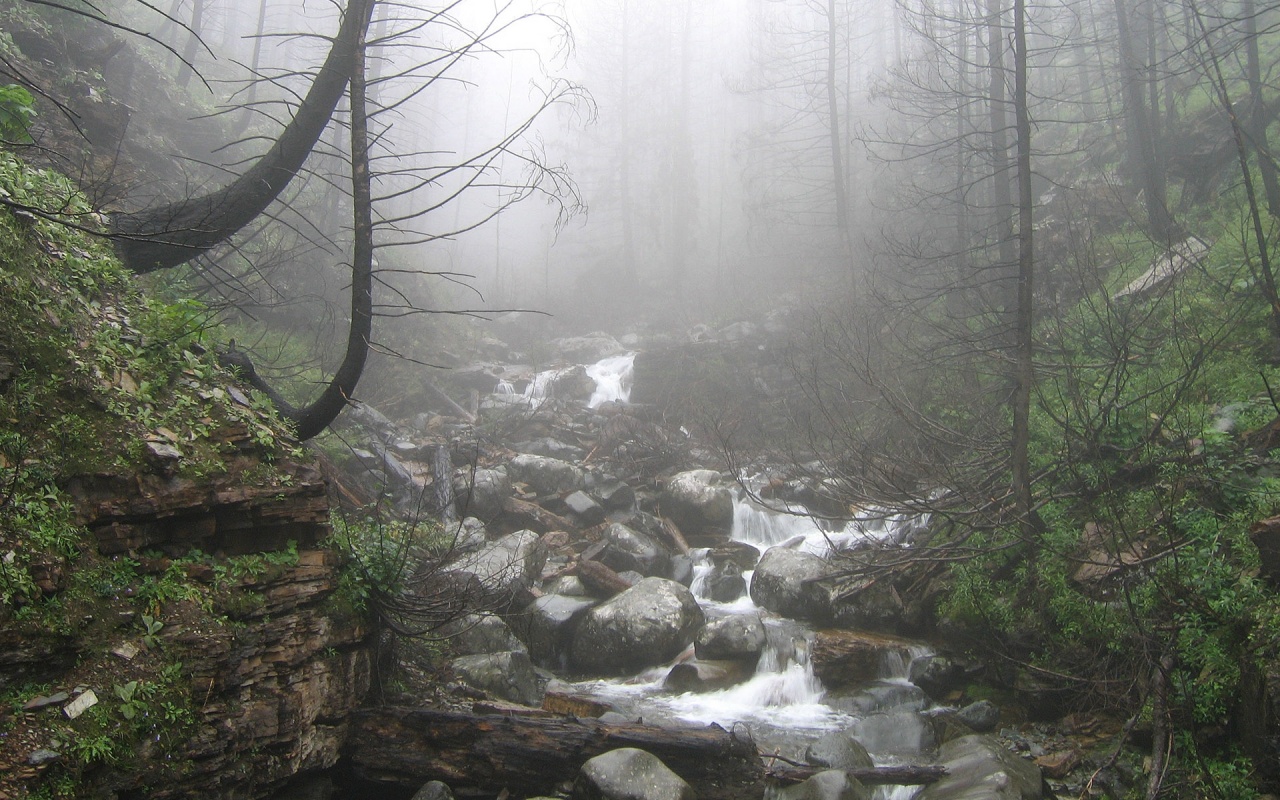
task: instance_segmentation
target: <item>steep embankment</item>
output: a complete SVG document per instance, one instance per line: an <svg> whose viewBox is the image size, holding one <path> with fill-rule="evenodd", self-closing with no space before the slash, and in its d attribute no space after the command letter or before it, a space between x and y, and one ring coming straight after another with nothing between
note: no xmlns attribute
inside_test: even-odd
<svg viewBox="0 0 1280 800"><path fill-rule="evenodd" d="M142 297L102 243L60 224L6 208L0 214L0 511L0 797L81 797L126 792L153 797L261 797L299 772L333 765L349 712L370 685L368 629L345 586L339 555L324 548L330 516L323 481L265 404L220 370L200 342L207 317L194 304L163 304ZM0 154L0 197L17 204L63 198L65 214L82 223L92 215L66 181Z"/></svg>

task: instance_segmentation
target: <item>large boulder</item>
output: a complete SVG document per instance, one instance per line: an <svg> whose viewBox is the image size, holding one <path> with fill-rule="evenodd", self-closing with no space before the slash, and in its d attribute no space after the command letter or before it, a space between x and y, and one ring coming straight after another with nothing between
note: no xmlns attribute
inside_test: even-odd
<svg viewBox="0 0 1280 800"><path fill-rule="evenodd" d="M673 693L705 692L725 689L744 682L752 678L753 670L747 663L732 660L718 661L707 661L698 659L677 664L669 671L664 681L664 689Z"/></svg>
<svg viewBox="0 0 1280 800"><path fill-rule="evenodd" d="M732 560L723 560L717 561L713 559L711 567L703 581L700 594L713 601L727 603L731 603L746 594L747 586L741 567Z"/></svg>
<svg viewBox="0 0 1280 800"><path fill-rule="evenodd" d="M713 544L726 540L733 527L733 497L729 487L723 485L720 473L712 470L693 470L676 474L666 484L660 498L663 513L672 519L692 544L700 543Z"/></svg>
<svg viewBox="0 0 1280 800"><path fill-rule="evenodd" d="M975 734L954 739L941 746L937 759L947 770L947 777L926 787L916 796L916 800L1037 800L1042 797L1042 779L1039 769L1032 763L1013 754L1003 747L998 740L988 735Z"/></svg>
<svg viewBox="0 0 1280 800"><path fill-rule="evenodd" d="M827 620L831 610L822 593L811 587L810 583L830 575L831 569L823 559L810 553L774 546L767 551L756 566L750 588L751 599L759 606L786 617L814 621Z"/></svg>
<svg viewBox="0 0 1280 800"><path fill-rule="evenodd" d="M597 603L593 600L556 594L547 594L534 600L514 621L516 629L528 648L534 663L550 669L564 669L575 628L584 614Z"/></svg>
<svg viewBox="0 0 1280 800"><path fill-rule="evenodd" d="M501 617L489 614L467 614L449 623L442 632L446 637L453 652L460 655L492 654L506 651L525 650L525 645L520 641Z"/></svg>
<svg viewBox="0 0 1280 800"><path fill-rule="evenodd" d="M524 483L539 496L557 495L582 488L584 480L584 472L574 465L559 459L529 454L519 454L506 465L506 471L511 480Z"/></svg>
<svg viewBox="0 0 1280 800"><path fill-rule="evenodd" d="M460 469L455 471L452 477L452 486L455 498L456 509L460 517L473 516L487 522L497 518L503 511L503 503L511 494L510 478L505 471L492 469Z"/></svg>
<svg viewBox="0 0 1280 800"><path fill-rule="evenodd" d="M587 612L576 631L571 651L571 666L582 672L604 674L623 674L668 661L690 644L705 618L694 597L684 585L666 579L651 577L640 581L630 588Z"/></svg>
<svg viewBox="0 0 1280 800"><path fill-rule="evenodd" d="M573 800L694 800L695 794L691 786L667 767L661 760L646 751L634 748L622 748L601 754L584 763L575 782L572 795Z"/></svg>
<svg viewBox="0 0 1280 800"><path fill-rule="evenodd" d="M699 659L718 660L732 659L754 662L758 659L766 644L766 635L764 625L757 614L735 614L708 622L698 634L695 640L695 653Z"/></svg>
<svg viewBox="0 0 1280 800"><path fill-rule="evenodd" d="M480 585L484 602L499 608L522 605L529 600L529 590L540 577L542 568L546 560L546 549L537 533L523 529L503 537L472 553L466 553L451 565L452 570L474 576Z"/></svg>
<svg viewBox="0 0 1280 800"><path fill-rule="evenodd" d="M910 661L912 644L906 640L886 635L854 630L821 630L815 636L811 654L815 675L830 689L838 689L853 685L866 683L899 671L901 665ZM889 665L898 665L898 669L888 669Z"/></svg>
<svg viewBox="0 0 1280 800"><path fill-rule="evenodd" d="M539 706L542 701L543 689L527 653L522 650L465 656L452 660L451 666L454 673L466 684L485 691L497 698L529 706Z"/></svg>
<svg viewBox="0 0 1280 800"><path fill-rule="evenodd" d="M937 731L922 714L906 711L895 711L888 713L879 713L856 719L847 731L865 746L867 750L878 755L916 756L933 751L937 746Z"/></svg>
<svg viewBox="0 0 1280 800"><path fill-rule="evenodd" d="M618 573L633 570L645 576L665 577L670 573L671 557L665 548L652 538L621 523L612 523L606 528L601 537L604 547L595 558Z"/></svg>
<svg viewBox="0 0 1280 800"><path fill-rule="evenodd" d="M810 744L805 753L805 761L813 766L842 770L865 769L875 766L873 760L865 748L855 739L844 731L830 731Z"/></svg>
<svg viewBox="0 0 1280 800"><path fill-rule="evenodd" d="M817 773L803 782L778 791L774 797L778 800L871 800L872 793L855 778L842 769L833 769Z"/></svg>

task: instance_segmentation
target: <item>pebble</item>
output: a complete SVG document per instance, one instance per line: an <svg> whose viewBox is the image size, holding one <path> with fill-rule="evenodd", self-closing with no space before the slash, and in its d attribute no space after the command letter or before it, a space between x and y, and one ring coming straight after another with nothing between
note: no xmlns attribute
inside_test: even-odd
<svg viewBox="0 0 1280 800"><path fill-rule="evenodd" d="M27 764L33 766L42 766L52 762L60 758L60 753L46 749L38 749L27 756Z"/></svg>
<svg viewBox="0 0 1280 800"><path fill-rule="evenodd" d="M70 695L65 690L48 696L40 696L30 699L23 707L23 711L33 711L53 705L58 705L63 703L70 699Z"/></svg>

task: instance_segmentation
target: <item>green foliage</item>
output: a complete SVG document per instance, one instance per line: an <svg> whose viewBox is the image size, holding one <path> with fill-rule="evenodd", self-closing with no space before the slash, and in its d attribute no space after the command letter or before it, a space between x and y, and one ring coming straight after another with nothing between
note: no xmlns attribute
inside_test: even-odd
<svg viewBox="0 0 1280 800"><path fill-rule="evenodd" d="M13 143L30 141L29 127L36 114L34 107L34 97L24 88L16 84L0 85L0 140Z"/></svg>

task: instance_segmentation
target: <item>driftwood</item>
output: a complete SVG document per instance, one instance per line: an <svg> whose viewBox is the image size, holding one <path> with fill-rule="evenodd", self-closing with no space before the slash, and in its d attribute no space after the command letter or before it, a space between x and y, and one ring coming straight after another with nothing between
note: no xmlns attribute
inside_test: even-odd
<svg viewBox="0 0 1280 800"><path fill-rule="evenodd" d="M559 783L573 780L585 761L615 748L636 747L652 753L693 787L700 800L732 800L763 795L765 772L753 742L716 726L698 729L665 729L641 725L615 725L582 719L470 714L440 710L382 707L355 712L344 758L358 779L414 789L431 780L443 781L459 794L477 791L496 793L508 788L522 796L553 793Z"/></svg>
<svg viewBox="0 0 1280 800"><path fill-rule="evenodd" d="M429 381L424 381L423 385L429 393L440 401L449 409L466 422L474 424L477 418L475 414L469 411L456 402L441 390Z"/></svg>
<svg viewBox="0 0 1280 800"><path fill-rule="evenodd" d="M576 529L574 525L565 518L547 510L534 503L513 497L507 497L503 502L503 512L512 522L520 527L531 529L538 533L545 533L556 530L571 531Z"/></svg>
<svg viewBox="0 0 1280 800"><path fill-rule="evenodd" d="M447 524L456 520L455 497L451 481L452 467L448 443L442 443L435 448L432 461L432 471L434 499L443 523Z"/></svg>
<svg viewBox="0 0 1280 800"><path fill-rule="evenodd" d="M682 533L676 524L670 519L666 517L661 517L661 530L670 545L672 545L679 553L687 555L690 551L690 546Z"/></svg>
<svg viewBox="0 0 1280 800"><path fill-rule="evenodd" d="M591 560L582 560L577 563L575 571L585 587L595 594L611 597L631 588L632 584L609 567L597 561Z"/></svg>
<svg viewBox="0 0 1280 800"><path fill-rule="evenodd" d="M948 775L946 767L939 765L892 765L878 767L850 769L846 771L864 785L921 785L935 783ZM778 763L770 766L767 773L768 777L784 784L792 784L801 782L830 768Z"/></svg>

